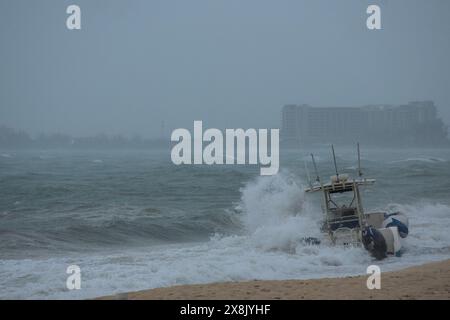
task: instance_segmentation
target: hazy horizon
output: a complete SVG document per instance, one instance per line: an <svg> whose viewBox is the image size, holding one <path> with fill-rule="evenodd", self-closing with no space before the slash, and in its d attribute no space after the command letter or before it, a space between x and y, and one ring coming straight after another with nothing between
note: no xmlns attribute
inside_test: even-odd
<svg viewBox="0 0 450 320"><path fill-rule="evenodd" d="M433 100L445 123L450 124L450 37L449 2L445 0L421 1L358 1L255 1L208 1L204 0L180 1L58 1L54 0L32 1L19 0L0 2L0 37L2 45L0 52L0 124L23 130L32 134L60 132L76 136L90 136L102 133L159 137L163 120L169 137L171 128L192 127L193 120L203 120L206 127L227 128L250 127L260 128L280 126L280 111L284 104L309 104L313 106L358 106L370 104L404 104L416 100ZM80 5L82 12L82 30L70 31L66 28L66 7L71 4ZM370 31L366 28L366 9L369 4L378 4L382 11L382 30Z"/></svg>

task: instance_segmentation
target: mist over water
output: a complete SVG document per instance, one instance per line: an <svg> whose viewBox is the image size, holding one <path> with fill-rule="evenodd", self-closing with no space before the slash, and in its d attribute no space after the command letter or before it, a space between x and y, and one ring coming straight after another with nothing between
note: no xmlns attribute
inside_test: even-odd
<svg viewBox="0 0 450 320"><path fill-rule="evenodd" d="M315 152L321 177L326 180L333 171L329 147L281 152L281 171L277 176L261 177L257 166L175 166L170 161L168 151L118 150L113 151L51 150L0 151L0 285L8 290L2 290L0 298L82 298L169 285L232 280L310 278L362 274L373 260L364 249L304 245L302 237L322 237L319 231L321 218L320 197L302 193L306 184L304 162L310 152ZM410 219L410 234L404 243L406 251L402 257L391 257L378 263L384 271L450 257L450 198L450 149L376 149L362 149L363 176L377 179L377 184L363 190L363 202L366 210L402 210ZM354 175L356 162L355 149L337 147L337 159L340 172ZM71 264L80 265L82 272L82 290L66 290L66 267Z"/></svg>

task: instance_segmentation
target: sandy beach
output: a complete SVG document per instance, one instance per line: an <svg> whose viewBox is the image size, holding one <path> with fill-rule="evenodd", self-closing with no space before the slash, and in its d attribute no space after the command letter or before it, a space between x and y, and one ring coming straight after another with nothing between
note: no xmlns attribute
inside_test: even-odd
<svg viewBox="0 0 450 320"><path fill-rule="evenodd" d="M205 300L212 299L242 299L246 300L266 299L270 300L279 299L295 300L310 299L399 299L450 299L450 260L412 267L398 271L382 273L381 278L381 290L368 290L366 284L367 276L359 276L340 278L329 278L308 280L258 281L217 283L196 285L185 285L126 293L103 297L98 299L127 299L134 300L183 299Z"/></svg>

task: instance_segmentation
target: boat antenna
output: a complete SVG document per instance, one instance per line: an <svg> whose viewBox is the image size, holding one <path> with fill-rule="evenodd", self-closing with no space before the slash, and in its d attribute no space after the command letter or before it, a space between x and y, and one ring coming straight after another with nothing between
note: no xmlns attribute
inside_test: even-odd
<svg viewBox="0 0 450 320"><path fill-rule="evenodd" d="M335 169L337 181L339 181L339 175L337 167L336 159L335 154L334 146L333 145L331 146L332 148L333 159L334 163Z"/></svg>
<svg viewBox="0 0 450 320"><path fill-rule="evenodd" d="M358 141L357 145L358 161L358 176L361 178L363 174L361 169L361 165L360 150L360 145Z"/></svg>
<svg viewBox="0 0 450 320"><path fill-rule="evenodd" d="M315 172L316 176L316 182L320 182L319 183L321 182L320 179L316 164L315 159L313 154L311 152L311 156Z"/></svg>

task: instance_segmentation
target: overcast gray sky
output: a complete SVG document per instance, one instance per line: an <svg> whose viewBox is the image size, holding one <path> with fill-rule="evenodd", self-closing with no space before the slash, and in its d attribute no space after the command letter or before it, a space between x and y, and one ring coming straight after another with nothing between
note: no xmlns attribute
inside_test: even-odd
<svg viewBox="0 0 450 320"><path fill-rule="evenodd" d="M58 131L80 136L104 132L159 136L162 119L168 128L192 127L192 120L203 120L206 127L232 128L243 127L279 127L281 106L290 103L306 103L317 106L355 106L374 103L400 104L413 100L434 99L445 122L450 123L450 1L446 0L269 0L95 0L27 0L0 0L0 124L27 130L31 133ZM366 27L366 9L369 4L379 4L382 10L382 31L369 31ZM71 4L80 5L82 12L82 31L66 30L66 7Z"/></svg>

